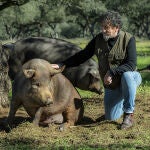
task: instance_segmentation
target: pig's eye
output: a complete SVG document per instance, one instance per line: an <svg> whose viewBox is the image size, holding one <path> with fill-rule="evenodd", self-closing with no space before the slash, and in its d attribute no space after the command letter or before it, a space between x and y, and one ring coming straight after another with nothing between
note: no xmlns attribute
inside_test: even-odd
<svg viewBox="0 0 150 150"><path fill-rule="evenodd" d="M41 84L38 82L34 84L37 86L38 88Z"/></svg>

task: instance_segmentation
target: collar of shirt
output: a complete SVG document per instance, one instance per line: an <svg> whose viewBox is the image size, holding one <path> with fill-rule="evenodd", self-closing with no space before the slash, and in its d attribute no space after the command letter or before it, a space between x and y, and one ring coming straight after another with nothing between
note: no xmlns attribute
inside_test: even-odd
<svg viewBox="0 0 150 150"><path fill-rule="evenodd" d="M119 32L116 37L112 38L111 38L106 42L108 42L109 50L111 50L118 38L119 34Z"/></svg>

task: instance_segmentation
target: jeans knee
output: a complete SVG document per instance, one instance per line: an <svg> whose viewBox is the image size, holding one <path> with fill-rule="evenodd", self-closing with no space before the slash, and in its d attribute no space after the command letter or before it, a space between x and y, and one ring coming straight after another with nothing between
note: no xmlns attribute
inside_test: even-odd
<svg viewBox="0 0 150 150"><path fill-rule="evenodd" d="M132 82L133 80L132 81L132 76L130 72L124 72L122 75L121 79L121 83L124 85L128 84L128 82Z"/></svg>
<svg viewBox="0 0 150 150"><path fill-rule="evenodd" d="M125 72L122 74L121 81L124 85L125 83L131 85L135 83L135 85L139 86L142 80L141 77L140 73L139 73L135 71L131 72L133 71L127 71L129 72Z"/></svg>
<svg viewBox="0 0 150 150"><path fill-rule="evenodd" d="M129 70L128 72L124 72L122 75L122 79L127 79L132 78L132 74Z"/></svg>
<svg viewBox="0 0 150 150"><path fill-rule="evenodd" d="M139 72L137 72L136 77L135 76L136 80L135 78L137 86L139 86L141 84L142 80L142 78Z"/></svg>

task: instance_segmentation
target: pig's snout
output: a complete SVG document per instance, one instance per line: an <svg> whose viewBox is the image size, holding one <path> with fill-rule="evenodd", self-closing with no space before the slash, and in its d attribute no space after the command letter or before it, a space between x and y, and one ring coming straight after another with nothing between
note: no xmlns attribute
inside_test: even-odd
<svg viewBox="0 0 150 150"><path fill-rule="evenodd" d="M98 89L94 88L95 89L90 89L90 91L94 92L100 95L104 93L104 92L103 88Z"/></svg>
<svg viewBox="0 0 150 150"><path fill-rule="evenodd" d="M101 88L95 92L98 92L96 93L100 95L104 93L104 89L102 88Z"/></svg>
<svg viewBox="0 0 150 150"><path fill-rule="evenodd" d="M48 89L44 89L40 92L41 94L41 100L42 100L44 105L48 105L53 104L53 99L54 101L53 96L53 95Z"/></svg>
<svg viewBox="0 0 150 150"><path fill-rule="evenodd" d="M53 104L53 100L49 97L47 97L47 101L46 99L45 103L47 105Z"/></svg>

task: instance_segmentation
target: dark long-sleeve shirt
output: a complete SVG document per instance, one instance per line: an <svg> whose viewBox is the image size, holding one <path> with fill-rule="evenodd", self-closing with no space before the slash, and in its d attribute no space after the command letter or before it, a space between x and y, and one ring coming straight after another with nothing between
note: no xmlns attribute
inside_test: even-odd
<svg viewBox="0 0 150 150"><path fill-rule="evenodd" d="M115 75L123 75L121 74L127 71L131 71L135 70L136 66L137 57L136 55L136 51L135 38L133 37L132 36L128 43L126 50L127 56L125 60L123 61L122 65L119 66L110 70L109 70L112 76ZM93 56L95 53L96 37L92 39L85 48L86 49L82 50L74 55L63 62L62 63L68 67L72 67L77 66L84 62ZM111 50L117 40L118 36L117 37L109 39L108 42L109 50Z"/></svg>

